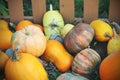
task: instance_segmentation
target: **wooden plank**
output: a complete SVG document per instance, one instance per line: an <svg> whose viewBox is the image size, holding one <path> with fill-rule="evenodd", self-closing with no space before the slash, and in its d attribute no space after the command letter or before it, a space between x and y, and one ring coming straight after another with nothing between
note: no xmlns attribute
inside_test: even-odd
<svg viewBox="0 0 120 80"><path fill-rule="evenodd" d="M99 3L98 5L98 0L91 0L93 1L89 0L84 0L84 17L85 21L89 23L90 22L93 20L97 19L98 17L98 7Z"/></svg>
<svg viewBox="0 0 120 80"><path fill-rule="evenodd" d="M15 22L15 23L19 22L19 21L24 19L23 6L23 1L21 0L16 0L18 1L14 0L8 0L8 6L10 19L11 22Z"/></svg>
<svg viewBox="0 0 120 80"><path fill-rule="evenodd" d="M110 0L110 4L109 13L109 19L115 21L119 22L120 24L120 8L119 10L120 4L120 0Z"/></svg>
<svg viewBox="0 0 120 80"><path fill-rule="evenodd" d="M46 0L32 0L32 4L33 18L35 23L42 23L43 14L46 12Z"/></svg>
<svg viewBox="0 0 120 80"><path fill-rule="evenodd" d="M71 22L74 18L74 0L59 0L60 8L60 13L61 13L63 17L66 22Z"/></svg>

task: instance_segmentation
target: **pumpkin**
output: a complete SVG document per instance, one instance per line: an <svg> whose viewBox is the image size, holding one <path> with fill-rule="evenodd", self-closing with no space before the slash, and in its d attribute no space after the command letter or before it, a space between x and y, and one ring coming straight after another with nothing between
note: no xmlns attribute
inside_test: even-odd
<svg viewBox="0 0 120 80"><path fill-rule="evenodd" d="M29 27L26 27L20 30L15 32L12 36L12 37L11 41L13 52L16 47L20 47L18 51L16 52L18 53L25 52L26 54L26 52L38 57L42 55L44 53L46 46L46 39L43 33L39 28L32 25L29 25Z"/></svg>
<svg viewBox="0 0 120 80"><path fill-rule="evenodd" d="M113 29L114 33L114 37L109 37L112 38L108 41L107 50L108 55L110 55L112 53L116 52L120 50L120 37L116 32L114 28Z"/></svg>
<svg viewBox="0 0 120 80"><path fill-rule="evenodd" d="M68 70L69 70L70 66L71 68L72 61L72 57L67 51L64 47L59 41L55 40L48 40L47 42L47 46L45 51L42 57L43 59L49 62L51 62L57 67L59 71L64 72Z"/></svg>
<svg viewBox="0 0 120 80"><path fill-rule="evenodd" d="M48 80L47 73L44 68L43 66L38 59L34 56L28 53L24 53L18 54L14 53L14 54L7 62L5 66L5 78L8 80Z"/></svg>
<svg viewBox="0 0 120 80"><path fill-rule="evenodd" d="M100 75L100 79L103 80L120 80L120 50L119 52L113 53L104 59L100 65L99 73Z"/></svg>
<svg viewBox="0 0 120 80"><path fill-rule="evenodd" d="M6 63L9 58L4 52L0 50L0 72L3 68L4 70L4 67Z"/></svg>
<svg viewBox="0 0 120 80"><path fill-rule="evenodd" d="M66 35L74 26L73 24L65 24L64 28L61 30L61 34L63 37L63 39Z"/></svg>
<svg viewBox="0 0 120 80"><path fill-rule="evenodd" d="M105 36L108 35L113 36L113 32L111 26L107 23L101 20L93 20L90 24L90 26L94 29L95 33L95 36L96 40L103 42L107 41L111 38Z"/></svg>
<svg viewBox="0 0 120 80"><path fill-rule="evenodd" d="M101 58L100 57L96 51L90 48L85 48L87 49L82 50L78 53L77 54L74 58L73 60L72 67L72 71L81 75L87 76L88 75L92 73L97 67L100 63L101 62Z"/></svg>
<svg viewBox="0 0 120 80"><path fill-rule="evenodd" d="M62 16L57 10L53 10L52 7L52 5L50 5L50 10L45 13L43 17L43 23L45 35L48 37L48 40L51 35L60 34L61 29L64 27L64 21Z"/></svg>
<svg viewBox="0 0 120 80"><path fill-rule="evenodd" d="M58 76L56 80L90 80L85 77L78 74L72 73L65 72L67 73L64 73Z"/></svg>
<svg viewBox="0 0 120 80"><path fill-rule="evenodd" d="M17 24L15 30L16 28L16 31L20 30L26 26L34 24L29 20L23 20L21 21Z"/></svg>
<svg viewBox="0 0 120 80"><path fill-rule="evenodd" d="M11 44L11 42L12 32L9 30L0 30L0 49L3 50L10 48Z"/></svg>
<svg viewBox="0 0 120 80"><path fill-rule="evenodd" d="M0 30L3 29L1 30L5 29L3 30L9 30L8 24L7 21L0 19Z"/></svg>
<svg viewBox="0 0 120 80"><path fill-rule="evenodd" d="M9 56L7 57L12 57L13 53L14 53L11 47L9 48L4 52Z"/></svg>
<svg viewBox="0 0 120 80"><path fill-rule="evenodd" d="M94 31L92 27L90 27L90 25L86 23L78 23L77 25L70 30L67 34L64 39L64 43L65 47L70 53L74 55L83 49L87 47L88 47L94 36Z"/></svg>

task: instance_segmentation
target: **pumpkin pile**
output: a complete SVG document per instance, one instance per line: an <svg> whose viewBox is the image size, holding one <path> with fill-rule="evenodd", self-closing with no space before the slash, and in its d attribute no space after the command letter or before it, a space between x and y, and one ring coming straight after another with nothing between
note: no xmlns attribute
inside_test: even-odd
<svg viewBox="0 0 120 80"><path fill-rule="evenodd" d="M51 9L50 7L50 11L48 11L44 14L43 19L43 25L38 23L35 23L29 20L23 20L19 22L12 27L15 31L13 33L8 22L4 20L0 20L0 80L4 78L7 80L72 80L120 80L120 59L119 61L120 55L120 27L118 23L114 22L107 22L103 20L97 19L99 20L93 20L93 21L89 23L83 22L77 22L77 24L71 23L65 23L63 18L61 14L57 11ZM110 75L112 74L110 73L116 73L114 74Z"/></svg>

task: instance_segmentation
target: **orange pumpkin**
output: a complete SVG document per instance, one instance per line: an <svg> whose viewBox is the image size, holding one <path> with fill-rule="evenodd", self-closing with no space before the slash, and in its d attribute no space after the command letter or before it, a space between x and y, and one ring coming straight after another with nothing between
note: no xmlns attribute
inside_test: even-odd
<svg viewBox="0 0 120 80"><path fill-rule="evenodd" d="M10 48L11 42L12 32L9 30L0 30L0 49L3 50Z"/></svg>
<svg viewBox="0 0 120 80"><path fill-rule="evenodd" d="M71 66L72 62L72 56L68 53L64 47L59 41L55 40L48 40L47 42L47 46L45 52L42 57L44 58L42 59L46 59L44 60L49 61L53 63L58 69L59 70L62 72L64 72L68 70Z"/></svg>
<svg viewBox="0 0 120 80"><path fill-rule="evenodd" d="M2 51L0 49L0 70L4 69L4 67L6 63L6 61L10 58L6 55L8 54L6 54Z"/></svg>
<svg viewBox="0 0 120 80"><path fill-rule="evenodd" d="M120 51L115 53L114 53L105 58L102 62L100 66L99 72L101 80L120 80Z"/></svg>
<svg viewBox="0 0 120 80"><path fill-rule="evenodd" d="M46 48L46 39L43 33L39 28L32 25L29 25L29 27L26 27L20 30L15 32L12 36L11 43L12 41L12 47L13 51L16 47L20 47L18 51L17 52L17 53L26 52L38 57L42 55L44 52Z"/></svg>
<svg viewBox="0 0 120 80"><path fill-rule="evenodd" d="M0 31L2 29L9 30L8 23L4 20L1 19L0 22Z"/></svg>
<svg viewBox="0 0 120 80"><path fill-rule="evenodd" d="M7 62L5 68L5 76L6 80L48 80L47 73L44 68L42 64L40 62L36 57L29 54L30 53L26 54L28 53L23 53L15 55L15 52L14 54Z"/></svg>
<svg viewBox="0 0 120 80"><path fill-rule="evenodd" d="M16 31L21 30L23 27L34 24L30 21L28 20L23 20L19 22L16 27Z"/></svg>

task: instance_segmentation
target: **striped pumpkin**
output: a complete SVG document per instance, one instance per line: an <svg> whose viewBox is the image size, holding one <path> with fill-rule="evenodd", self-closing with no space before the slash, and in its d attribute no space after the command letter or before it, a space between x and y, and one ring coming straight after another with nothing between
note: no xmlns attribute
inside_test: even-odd
<svg viewBox="0 0 120 80"><path fill-rule="evenodd" d="M66 48L70 53L74 55L75 54L77 53L88 46L92 40L94 36L94 31L92 27L90 27L90 25L86 23L78 23L77 25L70 30L70 32L67 32L69 33L65 36L64 40L64 44Z"/></svg>
<svg viewBox="0 0 120 80"><path fill-rule="evenodd" d="M76 72L77 73L83 75L87 75L85 76L89 75L93 70L94 72L94 70L96 67L101 61L101 59L98 53L94 50L90 48L86 48L86 49L80 51L74 58L72 65L72 71Z"/></svg>

